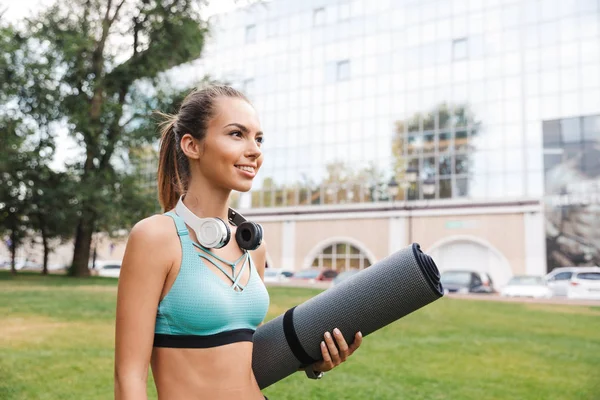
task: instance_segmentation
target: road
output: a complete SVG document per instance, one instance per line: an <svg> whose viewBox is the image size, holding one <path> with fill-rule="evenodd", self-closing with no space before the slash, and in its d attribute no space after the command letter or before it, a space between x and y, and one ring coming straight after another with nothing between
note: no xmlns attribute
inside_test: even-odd
<svg viewBox="0 0 600 400"><path fill-rule="evenodd" d="M461 294L451 293L446 295L446 297L456 299L507 302L522 303L545 304L570 305L579 306L593 306L600 307L600 300L579 300L569 299L565 297L555 297L548 299L518 298L511 298L503 297L497 294L492 295L486 294ZM330 282L312 282L290 280L285 282L272 283L268 282L266 286L294 287L298 287L320 289L327 289L332 286Z"/></svg>

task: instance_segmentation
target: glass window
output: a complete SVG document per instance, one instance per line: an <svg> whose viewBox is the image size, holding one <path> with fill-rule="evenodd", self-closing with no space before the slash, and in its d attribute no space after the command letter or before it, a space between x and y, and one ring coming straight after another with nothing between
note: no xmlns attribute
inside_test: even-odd
<svg viewBox="0 0 600 400"><path fill-rule="evenodd" d="M549 145L553 145L561 143L560 126L560 120L553 120L551 121L543 121L542 125L543 135L543 139L544 147L548 147Z"/></svg>
<svg viewBox="0 0 600 400"><path fill-rule="evenodd" d="M439 198L451 198L452 196L452 183L451 179L440 179L439 184Z"/></svg>
<svg viewBox="0 0 600 400"><path fill-rule="evenodd" d="M316 26L321 26L325 24L326 19L325 8L318 8L313 10L313 25Z"/></svg>
<svg viewBox="0 0 600 400"><path fill-rule="evenodd" d="M455 139L454 144L456 151L466 151L469 149L468 138L468 132L466 128L457 128L455 132Z"/></svg>
<svg viewBox="0 0 600 400"><path fill-rule="evenodd" d="M248 97L252 99L254 97L255 91L255 82L253 78L250 78L243 81L243 93Z"/></svg>
<svg viewBox="0 0 600 400"><path fill-rule="evenodd" d="M582 170L589 176L600 176L600 150L593 147L585 147L583 151Z"/></svg>
<svg viewBox="0 0 600 400"><path fill-rule="evenodd" d="M455 174L467 174L469 171L469 155L462 154L458 154L456 155L455 156Z"/></svg>
<svg viewBox="0 0 600 400"><path fill-rule="evenodd" d="M408 138L408 154L419 154L422 147L423 140L421 134L419 133L409 133Z"/></svg>
<svg viewBox="0 0 600 400"><path fill-rule="evenodd" d="M452 43L452 59L455 61L459 60L466 59L468 55L468 45L467 38L461 38L457 39L454 39Z"/></svg>
<svg viewBox="0 0 600 400"><path fill-rule="evenodd" d="M463 197L468 195L468 185L469 181L468 178L464 177L457 177L456 179L456 183L454 197Z"/></svg>
<svg viewBox="0 0 600 400"><path fill-rule="evenodd" d="M557 274L551 279L554 280L559 280L557 281L566 280L570 280L572 276L572 272L562 272Z"/></svg>
<svg viewBox="0 0 600 400"><path fill-rule="evenodd" d="M560 119L560 125L563 143L577 143L581 142L581 122L580 118L570 118L566 119Z"/></svg>
<svg viewBox="0 0 600 400"><path fill-rule="evenodd" d="M348 60L344 60L342 61L338 61L337 64L337 70L336 68L337 74L336 72L337 81L342 81L350 79L350 61Z"/></svg>
<svg viewBox="0 0 600 400"><path fill-rule="evenodd" d="M437 173L436 162L436 158L434 157L427 157L423 158L423 172L425 176L432 177L436 175Z"/></svg>
<svg viewBox="0 0 600 400"><path fill-rule="evenodd" d="M349 243L341 242L326 247L317 255L311 264L313 267L324 268L332 268L338 270L337 271L350 269L350 267L359 268L364 268L370 266L370 262L368 261L368 257L364 251ZM335 275L335 273L331 275L331 277Z"/></svg>
<svg viewBox="0 0 600 400"><path fill-rule="evenodd" d="M343 3L339 4L338 13L338 19L341 20L345 20L350 18L351 12L351 6L349 2L345 2L347 3Z"/></svg>
<svg viewBox="0 0 600 400"><path fill-rule="evenodd" d="M255 43L256 41L256 25L247 25L245 31L245 42L248 43Z"/></svg>
<svg viewBox="0 0 600 400"><path fill-rule="evenodd" d="M600 142L600 114L595 116L589 116L583 117L583 137L584 141L596 141Z"/></svg>
<svg viewBox="0 0 600 400"><path fill-rule="evenodd" d="M447 154L445 155L440 155L439 158L439 174L442 176L451 175L452 169L452 160L451 155Z"/></svg>

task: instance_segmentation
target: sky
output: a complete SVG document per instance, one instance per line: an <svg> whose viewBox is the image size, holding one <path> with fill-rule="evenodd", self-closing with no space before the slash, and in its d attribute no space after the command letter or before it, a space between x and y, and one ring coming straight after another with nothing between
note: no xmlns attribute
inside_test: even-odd
<svg viewBox="0 0 600 400"><path fill-rule="evenodd" d="M0 0L0 11L5 11L4 17L14 22L21 21L24 17L35 14L36 10L54 4L58 0ZM51 167L56 170L63 170L65 160L75 158L78 154L82 154L82 150L68 134L65 126L57 129L58 138L56 152ZM206 18L216 14L225 13L248 4L251 0L210 0L206 6L205 13Z"/></svg>
<svg viewBox="0 0 600 400"><path fill-rule="evenodd" d="M56 0L0 0L0 10L7 8L6 16L10 18L19 19L31 14L38 7L52 4L56 2ZM210 0L208 5L206 7L206 16L208 17L212 15L227 12L239 7L246 5L249 1L240 0L236 1L232 0Z"/></svg>

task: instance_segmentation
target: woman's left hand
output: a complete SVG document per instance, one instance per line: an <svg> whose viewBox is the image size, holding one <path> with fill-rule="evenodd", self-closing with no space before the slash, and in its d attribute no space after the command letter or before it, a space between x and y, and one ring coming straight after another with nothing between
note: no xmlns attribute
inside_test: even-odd
<svg viewBox="0 0 600 400"><path fill-rule="evenodd" d="M333 331L333 336L330 332L326 332L320 346L323 358L323 360L315 363L311 366L314 371L326 372L331 370L346 360L362 344L362 336L361 332L356 332L354 342L349 347L339 329L335 328Z"/></svg>

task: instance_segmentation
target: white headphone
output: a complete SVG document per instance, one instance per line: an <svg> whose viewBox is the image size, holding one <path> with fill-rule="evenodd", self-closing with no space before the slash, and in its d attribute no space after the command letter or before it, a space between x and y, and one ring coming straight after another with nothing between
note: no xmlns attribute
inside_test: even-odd
<svg viewBox="0 0 600 400"><path fill-rule="evenodd" d="M200 244L207 248L220 248L226 245L229 241L231 237L231 231L227 223L218 217L200 218L190 211L183 202L183 196L181 196L175 208L175 212L193 229ZM237 227L236 236L236 240L240 248L247 250L254 250L259 247L262 241L262 225L246 220L242 215L231 209L228 209L228 221Z"/></svg>

